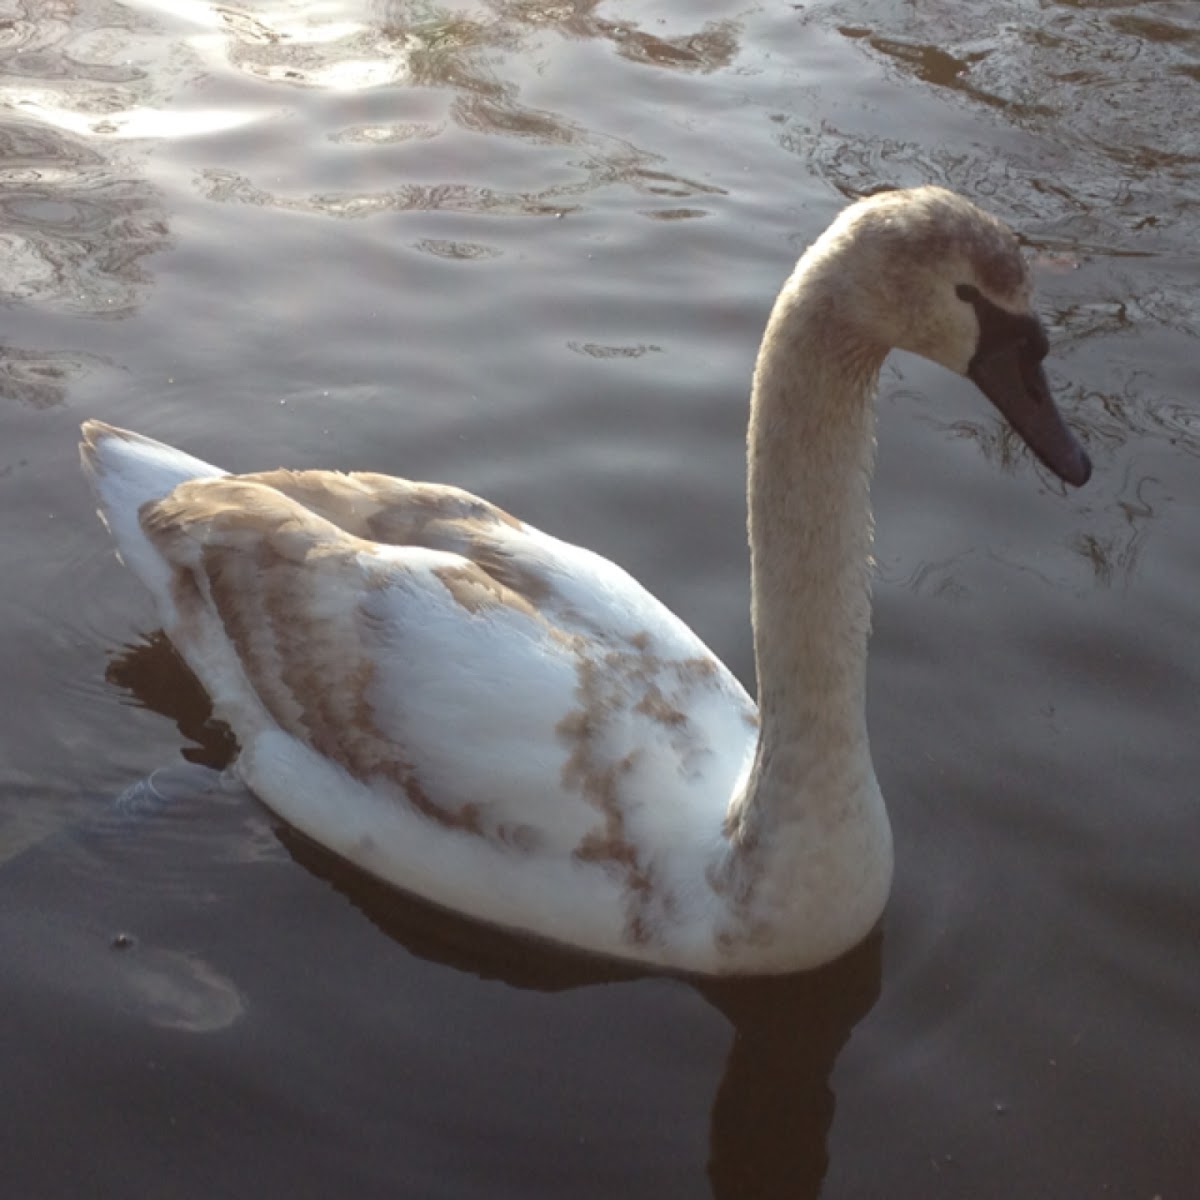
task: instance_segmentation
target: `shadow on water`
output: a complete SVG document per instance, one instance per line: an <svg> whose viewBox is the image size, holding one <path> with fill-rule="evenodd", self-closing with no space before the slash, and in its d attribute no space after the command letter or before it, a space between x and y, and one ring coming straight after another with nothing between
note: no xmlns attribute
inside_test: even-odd
<svg viewBox="0 0 1200 1200"><path fill-rule="evenodd" d="M856 1024L870 1011L880 993L882 936L878 931L851 953L822 970L781 977L725 979L678 978L695 989L733 1025L733 1041L712 1106L707 1169L714 1196L722 1198L817 1197L828 1167L827 1140L836 1104L830 1081L835 1063ZM382 933L418 958L519 989L550 992L649 978L652 973L555 947L471 921L376 881L276 819L273 832L294 861L342 895ZM230 734L212 719L205 693L162 633L125 648L110 661L108 680L130 690L135 703L168 716L195 745L184 752L189 760L219 769L229 763L235 746Z"/></svg>
<svg viewBox="0 0 1200 1200"><path fill-rule="evenodd" d="M826 1143L836 1104L829 1080L836 1060L856 1024L872 1007L880 992L882 936L877 932L855 951L823 970L775 978L715 980L685 979L732 1023L735 1036L712 1107L708 1170L715 1197L817 1197L828 1166ZM415 956L518 988L551 991L644 978L646 973L547 946L471 922L381 884L344 863L294 830L282 825L275 832L296 861L340 892L383 932Z"/></svg>
<svg viewBox="0 0 1200 1200"><path fill-rule="evenodd" d="M131 703L162 715L173 721L185 738L196 744L181 748L181 755L189 762L223 771L232 761L237 749L236 739L226 725L213 719L207 694L164 634L160 631L148 636L144 641L126 646L111 657L105 673L106 682L129 693Z"/></svg>

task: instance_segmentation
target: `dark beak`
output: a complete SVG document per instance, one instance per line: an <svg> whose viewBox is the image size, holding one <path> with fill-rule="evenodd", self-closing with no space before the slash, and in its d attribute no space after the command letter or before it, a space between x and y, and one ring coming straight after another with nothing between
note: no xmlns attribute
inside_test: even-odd
<svg viewBox="0 0 1200 1200"><path fill-rule="evenodd" d="M968 376L1004 416L1041 462L1063 481L1077 487L1083 486L1090 478L1092 467L1089 457L1076 437L1066 425L1053 401L1039 355L1029 341L1020 340L977 354L968 368Z"/></svg>

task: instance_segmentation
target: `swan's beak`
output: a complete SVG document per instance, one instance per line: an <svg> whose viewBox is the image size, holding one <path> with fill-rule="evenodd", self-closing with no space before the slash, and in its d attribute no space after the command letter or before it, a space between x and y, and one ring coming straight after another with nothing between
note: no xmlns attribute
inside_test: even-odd
<svg viewBox="0 0 1200 1200"><path fill-rule="evenodd" d="M1041 462L1062 480L1076 487L1083 486L1090 478L1092 467L1089 457L1076 437L1066 425L1052 398L1044 371L1035 350L1028 342L1021 341L1001 346L985 354L977 354L968 368L968 376L1000 411Z"/></svg>

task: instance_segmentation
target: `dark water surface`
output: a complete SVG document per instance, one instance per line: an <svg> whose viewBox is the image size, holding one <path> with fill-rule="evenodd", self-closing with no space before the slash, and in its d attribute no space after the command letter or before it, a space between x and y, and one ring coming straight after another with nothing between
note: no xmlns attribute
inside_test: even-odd
<svg viewBox="0 0 1200 1200"><path fill-rule="evenodd" d="M188 0L0 2L0 663L0 1168L5 1196L58 1197L1115 1197L1200 1196L1200 754L1194 741L1200 590L1200 17L1194 4L1102 0L728 5L330 0L235 6ZM90 415L143 430L233 469L311 465L382 470L456 482L628 566L751 683L741 450L749 370L774 289L847 197L925 180L954 186L1018 226L1036 263L1058 398L1097 462L1091 486L1068 494L1039 471L965 384L910 358L885 370L876 489L879 565L869 724L897 835L898 879L881 935L829 970L794 979L713 986L622 973L495 935L380 889L277 826L243 794L201 789L131 814L111 803L133 780L184 758L219 763L229 748L159 639L148 599L112 557L75 463L77 422Z"/></svg>

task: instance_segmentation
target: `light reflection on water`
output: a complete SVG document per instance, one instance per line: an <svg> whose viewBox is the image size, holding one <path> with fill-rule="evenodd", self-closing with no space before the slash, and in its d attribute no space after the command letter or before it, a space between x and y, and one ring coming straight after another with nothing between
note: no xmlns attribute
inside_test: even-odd
<svg viewBox="0 0 1200 1200"><path fill-rule="evenodd" d="M1183 3L1076 3L889 6L865 0L736 12L710 5L303 3L237 7L163 0L50 6L14 0L0 17L0 463L5 724L0 782L0 945L5 948L6 1177L25 1195L160 1194L172 1179L191 1194L764 1195L889 1196L1184 1195L1194 1183L1196 951L1194 759L1177 734L1195 696L1197 218L1200 196L1196 12ZM897 828L900 873L882 937L816 977L719 988L617 973L485 932L375 887L270 822L248 798L182 803L113 838L105 799L164 762L223 763L232 747L153 629L148 603L110 557L73 461L77 419L93 414L179 442L234 469L309 464L389 470L459 482L632 568L749 679L740 441L752 353L773 293L795 256L847 198L922 181L961 189L1018 226L1037 273L1057 397L1098 465L1090 488L1067 496L963 386L906 357L890 362L881 396L877 607L869 710L877 763Z"/></svg>

